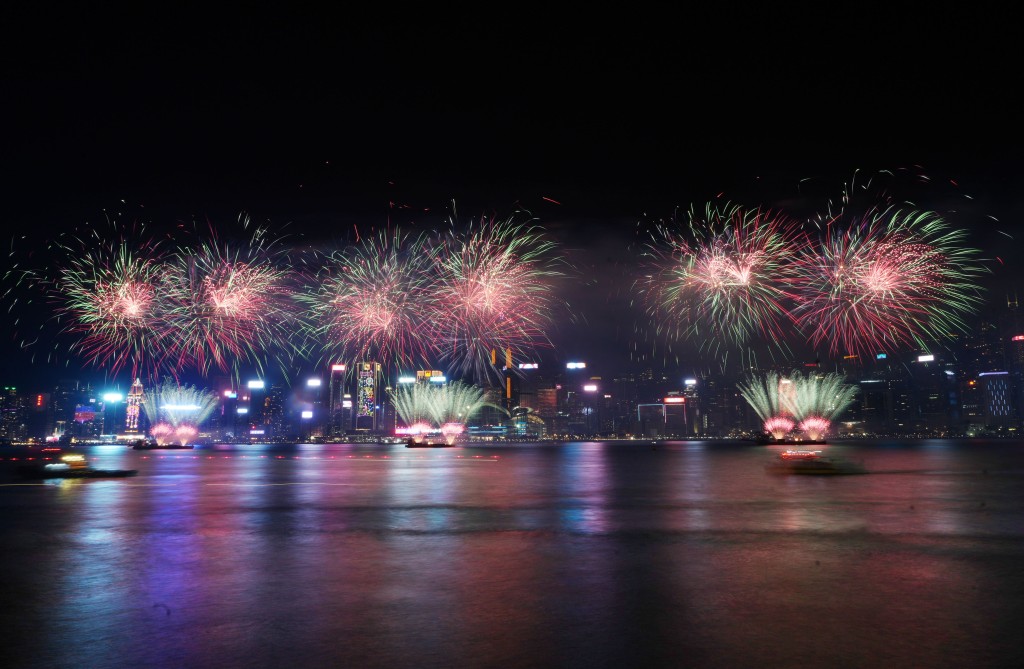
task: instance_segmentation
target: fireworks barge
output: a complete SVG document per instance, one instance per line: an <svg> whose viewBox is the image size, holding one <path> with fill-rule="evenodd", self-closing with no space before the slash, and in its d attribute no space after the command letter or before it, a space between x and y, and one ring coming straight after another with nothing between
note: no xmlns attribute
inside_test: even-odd
<svg viewBox="0 0 1024 669"><path fill-rule="evenodd" d="M138 470L120 470L98 469L89 466L86 456L80 453L66 452L59 448L47 447L42 449L21 449L8 451L4 448L0 460L0 470L3 480L32 480L62 478L115 478L135 476Z"/></svg>
<svg viewBox="0 0 1024 669"><path fill-rule="evenodd" d="M760 445L800 446L809 446L826 445L828 442L824 439L795 439L783 438L777 439L767 434L758 436L753 440Z"/></svg>
<svg viewBox="0 0 1024 669"><path fill-rule="evenodd" d="M786 450L764 466L766 472L771 474L840 475L866 474L867 472L862 463L858 463L839 458L824 455L821 450Z"/></svg>
<svg viewBox="0 0 1024 669"><path fill-rule="evenodd" d="M175 450L189 450L194 449L194 445L190 443L183 445L177 442L160 444L155 439L139 439L129 444L133 450L164 450L168 449Z"/></svg>
<svg viewBox="0 0 1024 669"><path fill-rule="evenodd" d="M443 439L433 439L425 438L418 441L410 437L405 444L405 448L446 448L453 447L455 443L449 443Z"/></svg>

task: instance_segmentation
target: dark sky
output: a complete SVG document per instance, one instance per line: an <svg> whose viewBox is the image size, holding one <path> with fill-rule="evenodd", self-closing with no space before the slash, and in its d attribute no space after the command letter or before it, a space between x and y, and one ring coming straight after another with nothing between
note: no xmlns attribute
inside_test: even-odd
<svg viewBox="0 0 1024 669"><path fill-rule="evenodd" d="M979 246L1006 257L993 280L1000 288L1014 281L1020 242L1006 240L1019 227L1022 180L1016 37L1008 17L971 15L953 4L928 4L913 13L859 6L829 15L778 9L691 9L671 15L515 18L489 13L423 23L414 17L239 12L228 16L160 11L100 14L86 5L14 11L3 21L4 231L11 236L24 229L33 241L115 213L161 223L194 219L233 221L241 211L309 238L329 238L354 226L441 223L453 202L464 220L525 206L588 274L568 292L587 329L561 328L556 341L566 357L617 356L629 345L635 317L623 311L625 296L616 272L629 267L638 221L669 217L675 209L721 197L753 206L813 209L855 173L918 166L938 184L919 204L940 207L972 195L963 224L972 226ZM2 353L9 375L25 374L11 337L4 337Z"/></svg>

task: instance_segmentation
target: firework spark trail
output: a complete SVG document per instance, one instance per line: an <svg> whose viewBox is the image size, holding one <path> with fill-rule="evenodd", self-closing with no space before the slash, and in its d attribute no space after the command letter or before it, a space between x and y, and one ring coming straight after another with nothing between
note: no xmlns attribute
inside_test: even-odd
<svg viewBox="0 0 1024 669"><path fill-rule="evenodd" d="M443 308L443 317L433 320L434 336L442 345L441 358L449 370L481 380L496 376L498 369L490 364L490 351L511 349L514 357L530 356L537 348L551 345L546 333L551 324L555 305L553 280L563 275L558 269L554 243L543 236L541 228L525 221L517 221L514 215L506 219L484 219L464 232L451 231L445 239L438 288L439 301Z"/></svg>
<svg viewBox="0 0 1024 669"><path fill-rule="evenodd" d="M795 260L807 238L796 223L779 214L760 210L747 210L737 205L714 206L709 204L702 215L691 209L688 228L662 225L656 227L646 255L647 276L640 283L639 288L658 332L668 338L698 340L701 349L716 350L726 345L743 346L757 333L772 342L782 343L789 319L787 304L798 276Z"/></svg>
<svg viewBox="0 0 1024 669"><path fill-rule="evenodd" d="M432 363L438 354L437 343L431 336L431 323L440 312L435 285L436 250L429 246L424 235L415 236L396 230L392 233L382 232L376 236L364 236L358 245L327 254L311 284L296 298L305 308L304 337L322 351L324 356L339 359L379 361L389 367Z"/></svg>
<svg viewBox="0 0 1024 669"><path fill-rule="evenodd" d="M784 396L786 409L799 421L816 416L831 420L837 417L851 405L857 393L857 386L845 383L845 375L835 373L821 374L809 373L805 375L795 371L788 377L794 388L792 394Z"/></svg>
<svg viewBox="0 0 1024 669"><path fill-rule="evenodd" d="M768 372L761 376L751 376L737 386L741 394L762 421L767 421L782 414L786 410L785 401L780 395L780 384L781 378L776 372Z"/></svg>
<svg viewBox="0 0 1024 669"><path fill-rule="evenodd" d="M967 329L963 317L975 310L982 300L975 280L984 270L975 260L978 251L963 246L965 231L952 228L936 213L909 210L887 209L863 216L844 227L841 221L831 221L819 246L809 248L798 265L801 275L797 290L798 297L792 312L795 324L806 331L812 345L826 344L830 353L848 353L864 355L915 345L925 347L927 343Z"/></svg>

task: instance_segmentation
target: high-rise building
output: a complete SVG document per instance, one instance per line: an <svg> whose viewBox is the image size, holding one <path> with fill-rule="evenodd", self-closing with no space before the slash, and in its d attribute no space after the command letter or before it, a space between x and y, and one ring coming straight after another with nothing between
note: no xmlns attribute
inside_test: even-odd
<svg viewBox="0 0 1024 669"><path fill-rule="evenodd" d="M355 426L356 431L369 432L373 433L378 430L379 412L378 408L380 399L379 395L381 368L380 362L362 362L357 364L355 377L356 381Z"/></svg>
<svg viewBox="0 0 1024 669"><path fill-rule="evenodd" d="M126 402L126 417L125 430L127 434L138 434L143 431L140 421L141 408L144 397L143 385L140 379L136 378L129 391Z"/></svg>
<svg viewBox="0 0 1024 669"><path fill-rule="evenodd" d="M3 387L0 397L0 439L10 441L21 441L27 437L28 422L27 417L27 405L24 397L19 395L16 386Z"/></svg>
<svg viewBox="0 0 1024 669"><path fill-rule="evenodd" d="M986 426L994 429L1010 427L1016 424L1017 420L1009 374L1005 371L998 370L979 374L978 381L982 385L984 409Z"/></svg>
<svg viewBox="0 0 1024 669"><path fill-rule="evenodd" d="M350 396L345 392L346 370L346 364L332 364L330 369L328 405L327 410L328 414L326 432L328 436L334 438L344 435L351 426L351 417L352 405Z"/></svg>
<svg viewBox="0 0 1024 669"><path fill-rule="evenodd" d="M59 437L67 434L68 439L72 434L71 426L74 420L75 409L78 405L81 395L78 380L60 380L52 393L49 408L48 434Z"/></svg>
<svg viewBox="0 0 1024 669"><path fill-rule="evenodd" d="M279 439L286 436L288 430L286 429L285 402L286 389L282 384L274 383L268 388L263 402L262 421L264 428L264 434Z"/></svg>

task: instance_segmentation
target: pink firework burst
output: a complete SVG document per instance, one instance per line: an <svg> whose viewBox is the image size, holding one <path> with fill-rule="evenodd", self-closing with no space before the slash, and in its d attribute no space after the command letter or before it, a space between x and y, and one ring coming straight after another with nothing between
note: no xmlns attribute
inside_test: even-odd
<svg viewBox="0 0 1024 669"><path fill-rule="evenodd" d="M764 422L763 427L765 431L771 434L776 439L782 439L787 434L793 430L796 424L793 420L785 416L773 416Z"/></svg>
<svg viewBox="0 0 1024 669"><path fill-rule="evenodd" d="M444 316L435 291L434 254L422 236L416 237L396 231L392 234L364 237L358 245L326 256L310 288L297 297L306 307L304 334L329 357L379 361L386 365L431 364L437 353L436 341L432 337L431 322Z"/></svg>
<svg viewBox="0 0 1024 669"><path fill-rule="evenodd" d="M964 231L951 229L941 217L931 212L887 210L872 213L843 228L840 221L831 221L819 246L807 250L800 264L801 276L793 318L815 346L825 344L831 353L851 353L861 355L921 345L965 329L963 316L971 312L981 300L975 280L983 269L973 261L976 251L963 247Z"/></svg>
<svg viewBox="0 0 1024 669"><path fill-rule="evenodd" d="M483 380L497 372L490 362L491 351L497 351L504 360L505 351L510 349L514 358L522 359L550 343L546 335L555 307L554 281L562 274L558 271L554 243L544 237L542 229L525 221L517 221L514 216L506 219L484 219L464 232L452 232L446 239L437 291L444 314L433 322L435 337L442 345L441 354L449 369Z"/></svg>
<svg viewBox="0 0 1024 669"><path fill-rule="evenodd" d="M648 312L660 333L671 339L695 339L705 348L716 349L724 345L744 346L757 333L773 342L780 343L787 331L788 301L792 296L794 283L799 276L795 261L806 242L806 236L794 222L780 214L759 210L746 210L736 205L717 207L709 205L701 215L691 209L688 229L675 225L658 227L649 246L646 278L639 284Z"/></svg>
<svg viewBox="0 0 1024 669"><path fill-rule="evenodd" d="M819 441L824 438L831 426L831 422L826 418L818 416L813 416L803 419L799 424L800 429L810 440Z"/></svg>
<svg viewBox="0 0 1024 669"><path fill-rule="evenodd" d="M291 274L284 268L280 256L259 243L231 246L214 241L196 248L181 248L164 270L163 323L158 335L167 366L174 370L189 366L205 372L211 369L236 370L240 364L248 363L262 369L266 359L274 356L286 347L293 326Z"/></svg>

